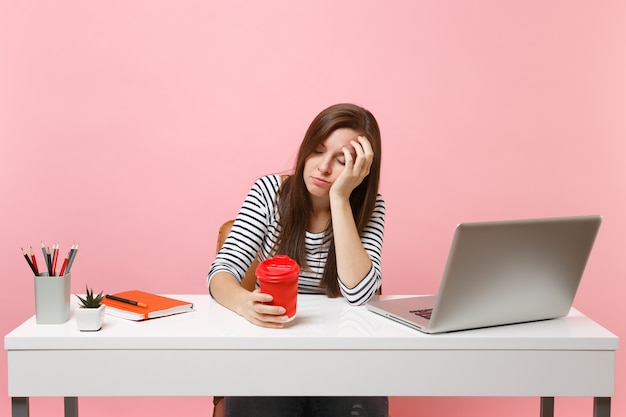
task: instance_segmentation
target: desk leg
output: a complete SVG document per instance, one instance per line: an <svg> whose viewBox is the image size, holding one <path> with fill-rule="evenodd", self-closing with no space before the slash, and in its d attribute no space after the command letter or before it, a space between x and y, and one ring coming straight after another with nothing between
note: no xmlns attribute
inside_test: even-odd
<svg viewBox="0 0 626 417"><path fill-rule="evenodd" d="M64 397L64 401L65 417L78 417L78 398L76 397Z"/></svg>
<svg viewBox="0 0 626 417"><path fill-rule="evenodd" d="M541 397L540 408L540 417L554 417L554 397Z"/></svg>
<svg viewBox="0 0 626 417"><path fill-rule="evenodd" d="M12 417L29 417L29 397L12 397Z"/></svg>
<svg viewBox="0 0 626 417"><path fill-rule="evenodd" d="M593 416L596 417L610 417L611 405L611 397L594 397L594 401Z"/></svg>

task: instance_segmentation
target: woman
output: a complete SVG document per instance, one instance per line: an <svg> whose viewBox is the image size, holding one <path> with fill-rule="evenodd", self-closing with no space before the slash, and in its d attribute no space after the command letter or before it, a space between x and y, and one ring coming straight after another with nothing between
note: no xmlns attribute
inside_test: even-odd
<svg viewBox="0 0 626 417"><path fill-rule="evenodd" d="M378 193L381 162L381 139L378 125L371 112L352 104L337 104L322 111L311 123L301 144L293 176L269 175L257 180L248 194L228 236L209 271L208 284L210 293L218 302L259 326L279 328L288 320L283 307L265 304L273 298L257 290L250 292L241 287L240 282L257 253L260 261L278 254L288 255L301 266L298 287L300 293L318 293L333 297L343 296L351 305L363 304L373 296L381 285L381 262L385 209L384 201ZM255 398L227 397L225 404L226 416L300 416L304 410L315 416L387 416L387 399L383 397L275 398Z"/></svg>

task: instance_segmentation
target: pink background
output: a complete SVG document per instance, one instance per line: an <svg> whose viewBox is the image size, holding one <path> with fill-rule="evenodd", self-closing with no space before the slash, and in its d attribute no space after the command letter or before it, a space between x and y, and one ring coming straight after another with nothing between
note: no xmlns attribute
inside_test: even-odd
<svg viewBox="0 0 626 417"><path fill-rule="evenodd" d="M163 293L205 293L204 277L213 258L217 225L234 215L253 180L262 174L289 171L306 127L319 110L338 101L356 102L370 109L380 121L384 143L382 189L388 209L383 268L385 293L427 293L436 291L454 226L462 221L588 214L604 214L604 222L574 306L618 335L624 334L626 203L626 3L619 1L316 1L19 1L0 0L0 245L2 278L0 332L4 335L34 313L33 282L19 248L59 242L64 254L73 241L81 244L73 271L72 292L82 292L86 284L110 292L136 288ZM393 416L523 416L539 412L537 398L391 398ZM80 401L81 416L142 415L210 415L208 398L87 398ZM614 416L626 415L624 350L618 352ZM567 398L556 400L557 415L589 416L592 404L590 399ZM32 415L48 415L61 412L62 399L31 399ZM10 412L9 397L0 395L0 415ZM6 375L6 355L0 356L0 375ZM5 376L0 378L0 392L7 392ZM105 364L89 364L91 374Z"/></svg>

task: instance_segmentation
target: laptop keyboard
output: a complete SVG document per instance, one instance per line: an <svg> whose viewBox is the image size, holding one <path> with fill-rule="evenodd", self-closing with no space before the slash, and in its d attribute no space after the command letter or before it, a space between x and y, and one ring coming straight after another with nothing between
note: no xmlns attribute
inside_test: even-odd
<svg viewBox="0 0 626 417"><path fill-rule="evenodd" d="M413 314L417 315L426 319L430 319L432 314L432 308L430 309L426 309L410 310L409 312Z"/></svg>

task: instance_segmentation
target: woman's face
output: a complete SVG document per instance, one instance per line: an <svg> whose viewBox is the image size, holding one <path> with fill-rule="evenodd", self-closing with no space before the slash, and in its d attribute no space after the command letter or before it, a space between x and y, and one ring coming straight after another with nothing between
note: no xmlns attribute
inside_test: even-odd
<svg viewBox="0 0 626 417"><path fill-rule="evenodd" d="M341 128L334 131L321 143L317 147L306 159L303 174L303 178L307 188L313 199L317 198L328 199L330 187L343 171L345 164L344 148L348 149L354 157L355 153L354 148L349 141L356 141L359 134L352 129L346 128Z"/></svg>

